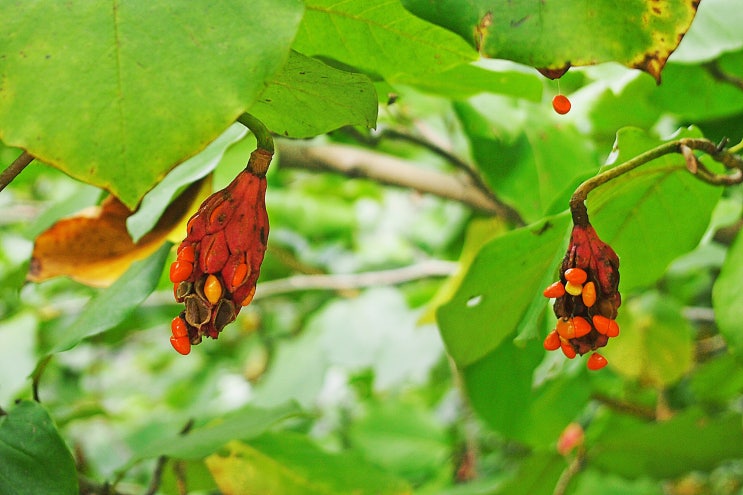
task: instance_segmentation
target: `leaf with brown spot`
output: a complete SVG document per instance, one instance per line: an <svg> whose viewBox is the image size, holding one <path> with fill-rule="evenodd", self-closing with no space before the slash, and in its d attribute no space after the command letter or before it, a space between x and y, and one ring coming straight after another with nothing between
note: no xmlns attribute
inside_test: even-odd
<svg viewBox="0 0 743 495"><path fill-rule="evenodd" d="M127 230L126 221L133 212L114 196L110 196L98 206L90 207L73 216L59 221L36 238L27 280L34 282L40 282L57 276L67 276L81 283L97 287L108 287L135 261L149 256L163 243L174 229L181 230L199 196L204 180L191 185L167 208L153 229L135 244Z"/></svg>
<svg viewBox="0 0 743 495"><path fill-rule="evenodd" d="M612 61L647 72L659 82L661 72L667 60L689 28L697 10L699 0L595 0L588 2L581 0L562 0L558 2L546 2L542 0L515 0L507 2L492 0L472 0L464 3L459 0L442 0L434 3L429 0L403 0L404 6L418 16L457 33L487 57L511 60L538 68L548 78L558 78L572 66L583 66Z"/></svg>

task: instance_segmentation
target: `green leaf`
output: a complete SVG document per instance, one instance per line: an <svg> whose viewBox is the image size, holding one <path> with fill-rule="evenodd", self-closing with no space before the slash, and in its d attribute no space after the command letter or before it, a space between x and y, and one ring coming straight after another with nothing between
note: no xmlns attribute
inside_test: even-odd
<svg viewBox="0 0 743 495"><path fill-rule="evenodd" d="M521 116L521 121L517 124L503 122L503 115L495 112L489 113L497 117L488 120L484 115L489 109L459 102L455 107L471 145L473 157L488 183L501 198L516 207L522 215L531 221L535 221L547 213L556 202L562 203L558 211L562 211L567 205L571 191L567 187L573 184L576 177L595 171L599 167L596 157L585 141L585 137L572 126L558 126L542 112L531 112Z"/></svg>
<svg viewBox="0 0 743 495"><path fill-rule="evenodd" d="M673 478L693 470L709 470L721 462L743 456L743 444L740 440L741 432L741 414L728 414L720 418L705 417L697 411L689 410L678 414L669 420L649 423L620 414L608 414L602 431L590 441L587 453L587 461L590 466L630 478L649 476L657 478Z"/></svg>
<svg viewBox="0 0 743 495"><path fill-rule="evenodd" d="M353 423L349 429L348 436L351 446L363 454L364 458L390 472L403 476L413 482L422 482L435 474L448 459L450 447L446 433L430 412L419 406L386 399L385 402L370 404L359 419Z"/></svg>
<svg viewBox="0 0 743 495"><path fill-rule="evenodd" d="M710 60L719 57L722 53L737 50L743 48L743 39L740 35L740 27L743 23L743 10L737 0L706 0L700 4L693 23L673 57L674 61L686 63L697 63Z"/></svg>
<svg viewBox="0 0 743 495"><path fill-rule="evenodd" d="M300 0L279 0L175 3L167 1L115 4L77 0L73 2L3 2L0 6L0 18L5 20L0 38L0 136L6 144L21 147L46 162L83 181L108 189L130 207L134 208L143 194L177 163L197 153L216 138L250 106L264 88L266 82L284 62L304 9Z"/></svg>
<svg viewBox="0 0 743 495"><path fill-rule="evenodd" d="M135 243L153 228L167 207L187 186L209 174L218 164L229 147L242 139L248 132L242 124L233 124L219 137L207 146L203 151L179 165L143 197L139 207L136 212L127 219L127 228Z"/></svg>
<svg viewBox="0 0 743 495"><path fill-rule="evenodd" d="M474 0L463 3L458 0L445 0L432 3L428 0L403 0L404 6L421 17L456 32L485 56L511 60L542 69L561 71L572 67L614 61L646 71L659 81L663 65L688 29L696 12L696 2L650 2L646 0L627 0L619 9L613 0L596 0L587 5L581 0L565 0L557 4L535 0L523 0L503 3L492 0Z"/></svg>
<svg viewBox="0 0 743 495"><path fill-rule="evenodd" d="M591 221L602 240L613 247L620 259L620 291L627 292L652 284L661 277L673 259L694 249L700 241L709 224L712 213L722 193L722 188L711 186L694 177L686 168L684 158L678 154L670 154L659 158L613 180L591 192L586 203ZM614 164L619 164L663 143L638 129L627 128L619 131L615 148L619 151ZM699 132L693 129L679 131L673 138L699 137Z"/></svg>
<svg viewBox="0 0 743 495"><path fill-rule="evenodd" d="M456 35L413 16L401 6L398 0L351 0L340 2L333 0L310 0L305 2L307 10L292 48L306 55L328 59L353 67L373 76L381 76L392 83L398 74L413 74L441 72L476 59L478 54Z"/></svg>
<svg viewBox="0 0 743 495"><path fill-rule="evenodd" d="M491 427L506 438L520 441L531 446L544 447L554 444L562 430L583 410L589 398L590 390L583 374L563 376L545 381L538 386L534 384L534 370L546 354L540 343L532 341L525 347L518 347L508 339L484 358L462 370L466 390L473 408Z"/></svg>
<svg viewBox="0 0 743 495"><path fill-rule="evenodd" d="M6 416L0 416L0 494L29 494L78 495L77 471L71 454L47 412L40 404L30 401L22 401L15 405Z"/></svg>
<svg viewBox="0 0 743 495"><path fill-rule="evenodd" d="M555 268L563 255L569 233L567 228L571 220L567 214L562 214L530 226L513 231L491 241L482 248L473 262L462 283L450 301L439 308L437 314L440 330L448 351L458 366L464 367L480 359L498 347L506 337L523 328L531 326L531 331L536 332L534 323L546 306L546 300L542 295L544 288L555 279Z"/></svg>
<svg viewBox="0 0 743 495"><path fill-rule="evenodd" d="M378 495L409 494L412 490L405 482L383 471L352 453L330 454L319 449L305 437L296 433L285 432L277 434L266 434L252 441L247 445L236 442L230 443L228 452L214 454L205 461L222 491L234 495L265 493L316 495Z"/></svg>
<svg viewBox="0 0 743 495"><path fill-rule="evenodd" d="M36 362L36 347L38 320L35 314L27 310L9 317L4 318L0 325L0 341L7 342L13 344L0 347L0 376L2 380L0 387L0 404L11 401L23 386L28 384L28 377L33 370Z"/></svg>
<svg viewBox="0 0 743 495"><path fill-rule="evenodd" d="M623 305L617 318L621 330L620 339L612 339L611 344L601 351L605 356L613 369L626 377L648 384L663 388L675 382L691 369L693 362L694 347L693 336L694 329L682 315L682 306L669 298L653 291L631 299Z"/></svg>
<svg viewBox="0 0 743 495"><path fill-rule="evenodd" d="M150 295L155 288L162 274L164 263L173 244L167 243L146 259L134 262L124 274L109 287L101 291L88 303L80 314L62 335L55 335L56 340L48 353L53 354L71 349L84 339L108 330L121 322L140 304Z"/></svg>
<svg viewBox="0 0 743 495"><path fill-rule="evenodd" d="M537 102L541 100L543 91L543 83L538 75L511 70L492 70L471 64L458 66L443 72L428 74L404 74L396 76L394 82L402 84L411 85L423 91L454 99L464 99L480 93L491 93L516 97L526 100Z"/></svg>
<svg viewBox="0 0 743 495"><path fill-rule="evenodd" d="M726 258L719 275L713 287L712 300L715 316L715 320L721 333L732 352L739 356L743 355L743 328L741 324L743 320L743 293L740 289L740 284L743 279L743 235L738 234L734 242L729 249Z"/></svg>
<svg viewBox="0 0 743 495"><path fill-rule="evenodd" d="M561 474L567 467L565 459L554 452L545 452L541 451L533 454L520 464L517 472L511 479L500 486L494 491L492 495L548 495L553 494Z"/></svg>
<svg viewBox="0 0 743 495"><path fill-rule="evenodd" d="M250 109L251 114L258 118L272 131L283 136L298 138L312 137L348 125L359 125L371 128L376 126L378 104L376 91L371 81L367 76L335 69L321 62L292 51L287 63L270 81L265 90Z"/></svg>
<svg viewBox="0 0 743 495"><path fill-rule="evenodd" d="M283 420L301 414L301 410L296 403L290 402L273 408L259 408L252 406L246 406L230 413L203 426L194 428L187 433L162 438L154 441L136 454L137 459L153 458L163 455L174 458L195 460L207 457L232 440L248 440L262 434L270 427Z"/></svg>

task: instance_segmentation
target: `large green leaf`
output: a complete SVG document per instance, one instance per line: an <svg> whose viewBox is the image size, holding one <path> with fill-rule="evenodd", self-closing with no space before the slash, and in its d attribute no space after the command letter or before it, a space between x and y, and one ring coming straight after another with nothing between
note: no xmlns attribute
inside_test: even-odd
<svg viewBox="0 0 743 495"><path fill-rule="evenodd" d="M743 303L743 291L740 290L743 279L743 235L739 234L728 251L726 259L719 276L713 287L712 300L715 313L715 318L720 330L732 352L739 356L743 355Z"/></svg>
<svg viewBox="0 0 743 495"><path fill-rule="evenodd" d="M371 128L376 126L378 103L375 88L367 76L335 69L321 62L292 51L287 63L271 80L250 111L275 133L285 136L297 138L312 137L348 125L360 125Z"/></svg>
<svg viewBox="0 0 743 495"><path fill-rule="evenodd" d="M722 192L722 188L710 186L690 174L681 155L671 154L659 158L613 180L591 192L588 197L587 205L591 221L603 241L611 245L620 257L620 291L630 291L652 284L662 275L672 260L696 247L709 224L712 212ZM663 143L638 129L627 128L619 131L615 147L618 153L614 164L619 164ZM693 129L679 131L673 138L700 137L699 132Z"/></svg>
<svg viewBox="0 0 743 495"><path fill-rule="evenodd" d="M79 493L76 468L71 454L46 410L38 402L24 401L15 405L6 416L0 416L0 492L4 494L30 494L75 495Z"/></svg>
<svg viewBox="0 0 743 495"><path fill-rule="evenodd" d="M457 291L449 302L438 309L437 316L440 330L448 351L458 366L463 367L473 363L497 348L505 338L517 331L528 327L532 335L536 335L535 322L546 306L542 291L555 277L555 268L563 256L568 236L569 215L563 214L531 226L519 229L491 241L482 248L471 265L468 272Z"/></svg>
<svg viewBox="0 0 743 495"><path fill-rule="evenodd" d="M26 148L31 154L81 180L109 189L132 208L144 193L174 165L201 150L253 103L268 80L285 60L303 12L300 0L276 0L212 2L171 2L163 0L142 3L110 2L67 1L0 2L3 27L0 37L0 136L6 144Z"/></svg>
<svg viewBox="0 0 743 495"><path fill-rule="evenodd" d="M602 431L591 439L587 454L588 463L603 470L631 478L646 476L669 478L679 476L690 471L711 469L722 461L743 457L743 446L740 414L731 414L718 418L704 417L697 411L692 410L681 413L666 421L650 423L619 414L610 414Z"/></svg>
<svg viewBox="0 0 743 495"><path fill-rule="evenodd" d="M664 64L690 26L696 12L697 2L626 0L620 6L613 0L595 0L587 4L582 0L565 0L553 3L536 0L499 1L495 0L472 0L464 3L458 0L444 0L433 3L428 0L403 0L404 6L421 17L456 32L484 55L494 58L509 59L539 68L560 72L572 66L590 65L602 62L613 61L644 70L658 80Z"/></svg>
<svg viewBox="0 0 743 495"><path fill-rule="evenodd" d="M518 347L510 340L505 340L492 352L482 359L462 370L466 390L473 408L491 427L505 437L531 445L545 447L553 444L567 424L575 419L589 400L589 384L582 373L567 375L545 381L536 386L533 372L546 353L540 343L532 341L525 347Z"/></svg>
<svg viewBox="0 0 743 495"><path fill-rule="evenodd" d="M370 75L380 76L392 83L397 75L441 72L476 59L478 54L457 36L443 29L425 22L406 11L397 0L349 0L341 2L334 0L309 0L305 2L307 10L293 46L296 50L307 55L326 58L360 70Z"/></svg>
<svg viewBox="0 0 743 495"><path fill-rule="evenodd" d="M230 443L228 452L213 454L205 461L222 491L234 495L247 495L259 493L278 493L290 495L377 495L408 494L412 491L406 483L351 453L331 454L321 451L304 436L294 433L285 432L277 434L266 434L252 441L248 445L236 442Z"/></svg>

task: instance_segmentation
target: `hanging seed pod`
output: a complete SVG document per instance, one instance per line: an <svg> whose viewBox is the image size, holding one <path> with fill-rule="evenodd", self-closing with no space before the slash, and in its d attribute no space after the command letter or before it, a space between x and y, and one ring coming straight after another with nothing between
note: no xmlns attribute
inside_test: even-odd
<svg viewBox="0 0 743 495"><path fill-rule="evenodd" d="M583 355L606 345L609 339L619 335L619 327L615 320L618 308L621 304L621 297L618 290L619 278L619 260L612 248L600 240L594 229L587 221L574 224L569 245L560 269L560 279L545 290L544 295L555 299L553 309L558 320L555 329L545 340L544 347L549 350L556 350L554 332L559 340L559 347L570 360L578 354ZM601 355L594 352L587 362L589 369L596 370L603 368L606 364L606 359Z"/></svg>
<svg viewBox="0 0 743 495"><path fill-rule="evenodd" d="M265 252L269 229L265 203L266 182L265 173L272 154L260 147L252 155L247 167L225 188L209 196L187 223L187 236L178 248L176 261L170 266L170 278L174 285L174 298L185 305L185 311L171 323L173 347L182 354L188 354L191 346L199 344L205 336L216 339L225 326L235 320L240 309L252 301Z"/></svg>

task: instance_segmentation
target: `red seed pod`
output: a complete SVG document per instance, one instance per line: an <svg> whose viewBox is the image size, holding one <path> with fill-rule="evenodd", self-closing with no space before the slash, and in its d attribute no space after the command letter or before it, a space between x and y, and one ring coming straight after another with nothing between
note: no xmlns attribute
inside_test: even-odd
<svg viewBox="0 0 743 495"><path fill-rule="evenodd" d="M556 330L552 330L546 337L543 343L544 348L549 351L553 351L559 349L561 344L559 335Z"/></svg>
<svg viewBox="0 0 743 495"><path fill-rule="evenodd" d="M555 112L561 115L567 114L571 108L571 103L567 97L561 94L559 94L554 97L553 96L552 105Z"/></svg>
<svg viewBox="0 0 743 495"><path fill-rule="evenodd" d="M171 324L173 335L170 341L176 350L184 354L190 352L190 346L200 343L203 337L217 338L225 326L235 320L241 308L252 301L265 252L269 230L265 201L266 184L265 173L272 154L260 148L253 153L247 167L224 189L216 192L207 198L188 222L186 238L178 248L177 260L171 267L174 295L177 301L184 303L186 309Z"/></svg>
<svg viewBox="0 0 743 495"><path fill-rule="evenodd" d="M565 287L561 281L557 281L552 284L545 289L543 293L544 296L550 298L557 298L562 297L565 293Z"/></svg>
<svg viewBox="0 0 743 495"><path fill-rule="evenodd" d="M586 363L588 369L593 371L598 370L606 366L608 362L605 357L600 354L596 352L592 354L589 358Z"/></svg>

